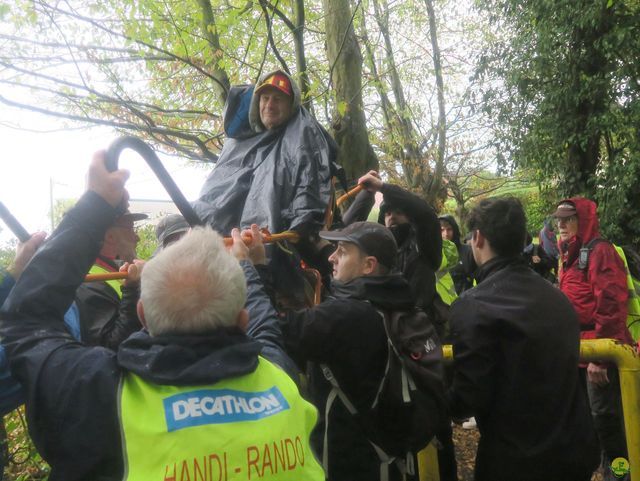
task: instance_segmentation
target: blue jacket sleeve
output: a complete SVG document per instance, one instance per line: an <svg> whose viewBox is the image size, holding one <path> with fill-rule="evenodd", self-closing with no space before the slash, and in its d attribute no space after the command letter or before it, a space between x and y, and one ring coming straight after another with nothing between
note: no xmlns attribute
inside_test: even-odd
<svg viewBox="0 0 640 481"><path fill-rule="evenodd" d="M3 346L0 346L0 416L4 416L24 403L24 393L22 387L11 375L8 359ZM74 302L64 317L65 323L74 337L79 340L80 334L79 321L77 311L77 307ZM15 281L9 273L4 270L0 272L0 306L4 303L15 283Z"/></svg>
<svg viewBox="0 0 640 481"><path fill-rule="evenodd" d="M250 261L244 260L239 263L243 269L247 283L247 299L245 307L249 313L249 321L247 333L250 337L261 343L263 347L261 353L265 358L281 367L294 381L298 382L298 371L294 363L284 350L284 344L281 330L278 320L278 316L267 295L260 277L257 271Z"/></svg>

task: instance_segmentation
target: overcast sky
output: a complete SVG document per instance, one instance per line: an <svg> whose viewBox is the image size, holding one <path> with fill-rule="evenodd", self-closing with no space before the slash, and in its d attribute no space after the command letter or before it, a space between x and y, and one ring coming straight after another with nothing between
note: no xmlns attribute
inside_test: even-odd
<svg viewBox="0 0 640 481"><path fill-rule="evenodd" d="M44 230L50 233L50 225L51 183L54 203L57 199L78 198L84 190L84 177L93 152L108 146L117 136L111 129L104 127L80 130L67 128L57 119L5 106L0 104L0 147L2 151L0 158L0 199L29 232ZM128 150L121 155L120 166L133 171L127 186L132 199L169 199L168 195L141 157ZM164 156L163 163L187 198L193 201L196 197L210 169L190 167L186 160ZM13 236L1 221L0 245L5 243Z"/></svg>

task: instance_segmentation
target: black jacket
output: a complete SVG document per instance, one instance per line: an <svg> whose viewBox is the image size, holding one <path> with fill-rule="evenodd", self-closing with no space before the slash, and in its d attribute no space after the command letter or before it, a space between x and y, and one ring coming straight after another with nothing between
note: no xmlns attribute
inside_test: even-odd
<svg viewBox="0 0 640 481"><path fill-rule="evenodd" d="M597 463L598 456L586 393L578 377L579 329L577 315L563 294L531 270L519 259L494 258L479 268L478 287L465 292L451 307L451 322L454 356L454 378L449 394L452 416L461 418L475 415L481 435L477 452L475 480L480 481L524 481L586 479Z"/></svg>
<svg viewBox="0 0 640 481"><path fill-rule="evenodd" d="M82 342L88 345L97 345L116 350L120 343L142 327L138 317L136 308L139 297L139 285L122 287L122 300L112 287L106 282L82 283L76 292L76 301L79 311ZM117 272L117 266L107 258L100 257L103 263L111 267L112 272Z"/></svg>
<svg viewBox="0 0 640 481"><path fill-rule="evenodd" d="M325 378L319 366L324 363L331 369L341 387L358 410L366 410L371 406L384 372L387 358L387 340L382 319L376 309L391 310L409 310L415 305L405 278L399 275L380 277L362 277L345 284L334 282L332 298L310 309L285 314L281 322L287 350L295 357L310 362L309 379L309 389L312 401L319 411L320 420L312 436L312 443L320 460L323 446L325 423L324 417L327 398L331 390L331 385ZM335 401L329 415L328 447L329 479L333 481L374 481L379 478L380 461L378 457L357 424L340 401Z"/></svg>
<svg viewBox="0 0 640 481"><path fill-rule="evenodd" d="M74 297L75 291L96 257L105 231L115 218L116 212L96 194L88 191L66 217L27 267L0 312L0 334L10 359L12 374L26 388L29 431L39 452L52 468L50 481L98 480L120 480L124 475L117 407L118 386L122 373L130 371L151 382L172 385L208 384L254 371L257 365L257 357L264 346L263 356L282 367L292 367L280 344L280 332L275 313L262 289L258 275L249 263L242 263L248 285L247 306L252 314L248 331L254 339L236 329L220 329L202 336L165 336L151 337L144 331L137 332L121 344L118 353L102 347L88 347L74 340L65 328L63 316Z"/></svg>
<svg viewBox="0 0 640 481"><path fill-rule="evenodd" d="M442 257L442 243L439 221L432 207L422 199L400 187L384 183L381 191L384 197L384 201L380 208L380 212L378 222L384 225L384 213L387 207L396 207L401 209L410 220L410 224L402 226L395 226L390 229L394 235L398 244L398 258L397 267L408 281L417 306L426 310L430 308L436 291L435 287L436 281L435 272L439 269ZM343 216L343 222L348 225L356 221L366 220L373 203L373 194L363 190L358 195L349 209Z"/></svg>
<svg viewBox="0 0 640 481"><path fill-rule="evenodd" d="M452 241L456 245L459 259L458 264L449 271L454 283L457 294L459 295L464 291L473 287L473 276L477 268L470 246L466 245L461 242L461 234L459 226L454 217L450 215L443 215L437 219L444 220L452 226L454 234Z"/></svg>
<svg viewBox="0 0 640 481"><path fill-rule="evenodd" d="M549 281L554 282L555 280L554 270L557 270L558 265L558 261L547 254L542 245L530 243L525 248L522 255L528 266L541 276ZM538 256L541 260L537 263L533 262L533 256Z"/></svg>

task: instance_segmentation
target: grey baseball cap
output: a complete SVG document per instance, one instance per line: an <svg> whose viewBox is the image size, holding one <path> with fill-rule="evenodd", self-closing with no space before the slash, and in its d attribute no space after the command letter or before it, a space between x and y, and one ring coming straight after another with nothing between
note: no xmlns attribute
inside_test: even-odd
<svg viewBox="0 0 640 481"><path fill-rule="evenodd" d="M365 254L375 257L379 263L390 269L394 269L396 262L398 248L394 237L390 230L380 224L372 222L356 222L340 230L332 231L323 231L319 232L319 236L327 240L349 242L356 244Z"/></svg>
<svg viewBox="0 0 640 481"><path fill-rule="evenodd" d="M175 234L187 232L190 228L190 226L181 214L169 214L160 220L160 221L156 227L156 236L158 240L159 247L166 247L165 243L169 238Z"/></svg>

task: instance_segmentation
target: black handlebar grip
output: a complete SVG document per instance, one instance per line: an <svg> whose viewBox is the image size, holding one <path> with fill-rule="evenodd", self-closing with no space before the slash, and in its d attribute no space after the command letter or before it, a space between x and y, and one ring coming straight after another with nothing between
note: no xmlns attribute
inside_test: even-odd
<svg viewBox="0 0 640 481"><path fill-rule="evenodd" d="M31 236L28 232L12 214L4 204L0 201L0 217L21 242L25 242L29 240Z"/></svg>
<svg viewBox="0 0 640 481"><path fill-rule="evenodd" d="M179 189L163 165L155 152L143 141L135 137L128 136L116 139L109 147L106 152L106 168L111 172L118 170L118 160L121 153L124 149L129 148L135 151L142 156L153 171L187 222L192 226L198 226L204 224L190 204Z"/></svg>

